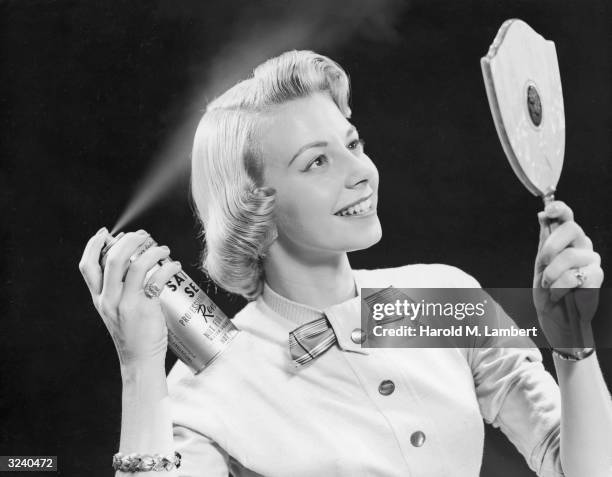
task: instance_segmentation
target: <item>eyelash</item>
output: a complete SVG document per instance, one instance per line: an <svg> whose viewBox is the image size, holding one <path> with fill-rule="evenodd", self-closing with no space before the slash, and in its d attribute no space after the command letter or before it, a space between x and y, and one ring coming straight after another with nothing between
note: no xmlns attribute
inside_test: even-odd
<svg viewBox="0 0 612 477"><path fill-rule="evenodd" d="M352 141L351 141L347 147L352 150L355 150L350 148L351 145L357 143L355 147L361 147L362 151L365 145L365 140L361 138L360 138ZM322 158L326 158L326 156L324 155L319 155L321 156L317 156L314 160L309 163L305 170L306 171L310 170L313 164L317 161Z"/></svg>

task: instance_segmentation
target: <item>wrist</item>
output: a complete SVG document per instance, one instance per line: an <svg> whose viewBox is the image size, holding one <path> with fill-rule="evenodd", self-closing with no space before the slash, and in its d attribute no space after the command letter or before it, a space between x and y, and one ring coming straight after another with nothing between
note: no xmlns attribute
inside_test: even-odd
<svg viewBox="0 0 612 477"><path fill-rule="evenodd" d="M562 360L569 361L579 361L589 357L594 353L595 349L593 348L552 348L552 354Z"/></svg>
<svg viewBox="0 0 612 477"><path fill-rule="evenodd" d="M120 365L121 374L124 385L137 380L154 378L163 375L165 379L165 357L148 357L150 358L131 360L128 362L121 362Z"/></svg>

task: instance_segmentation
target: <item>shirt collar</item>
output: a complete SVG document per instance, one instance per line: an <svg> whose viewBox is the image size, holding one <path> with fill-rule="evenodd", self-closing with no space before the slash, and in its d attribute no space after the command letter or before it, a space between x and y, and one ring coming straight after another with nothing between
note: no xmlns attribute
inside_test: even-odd
<svg viewBox="0 0 612 477"><path fill-rule="evenodd" d="M323 311L317 309L313 307L293 301L277 293L265 282L262 294L262 298L266 305L280 316L292 322L298 326L319 318L323 315Z"/></svg>
<svg viewBox="0 0 612 477"><path fill-rule="evenodd" d="M357 273L353 272L353 276L357 295L340 303L327 307L321 310L310 306L293 301L279 294L273 290L264 282L262 298L266 305L278 315L292 322L297 326L317 319L325 315L329 321L335 333L338 344L344 351L352 351L364 354L368 354L367 350L361 347L360 342L356 343L352 340L358 336L361 329L361 284Z"/></svg>

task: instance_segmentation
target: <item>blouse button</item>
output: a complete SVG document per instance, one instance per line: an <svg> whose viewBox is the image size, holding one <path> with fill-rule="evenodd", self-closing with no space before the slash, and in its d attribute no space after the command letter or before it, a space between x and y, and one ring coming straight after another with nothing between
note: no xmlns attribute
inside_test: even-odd
<svg viewBox="0 0 612 477"><path fill-rule="evenodd" d="M394 392L395 386L395 384L390 380L385 380L380 383L380 384L378 389L380 394L385 396L389 395Z"/></svg>
<svg viewBox="0 0 612 477"><path fill-rule="evenodd" d="M412 434L410 438L411 444L415 447L421 447L424 443L426 438L425 434L421 431L417 431Z"/></svg>
<svg viewBox="0 0 612 477"><path fill-rule="evenodd" d="M366 337L366 335L364 331L360 328L356 328L352 331L351 336L351 340L356 344L360 344L364 342Z"/></svg>

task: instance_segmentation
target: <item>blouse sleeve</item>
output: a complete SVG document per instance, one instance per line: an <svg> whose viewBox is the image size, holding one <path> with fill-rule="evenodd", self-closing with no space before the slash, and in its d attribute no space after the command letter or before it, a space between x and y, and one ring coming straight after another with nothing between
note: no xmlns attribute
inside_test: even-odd
<svg viewBox="0 0 612 477"><path fill-rule="evenodd" d="M553 377L543 366L541 352L529 337L486 337L477 341L468 351L467 355L473 377L476 395L481 414L486 422L501 430L523 456L531 470L541 477L564 477L560 459L560 442L561 400L559 388ZM494 300L495 317L488 317L490 323L500 328L509 328L517 325ZM453 267L455 281L454 286L469 288L481 288L477 280L470 275Z"/></svg>
<svg viewBox="0 0 612 477"><path fill-rule="evenodd" d="M208 406L204 405L206 393L206 381L199 379L181 362L178 360L167 377L168 389L173 421L173 438L176 451L181 454L181 465L176 474L180 477L229 477L231 467L231 459L227 452L213 439L209 437L210 423L214 416L213 412L207 412Z"/></svg>
<svg viewBox="0 0 612 477"><path fill-rule="evenodd" d="M193 430L183 426L174 424L173 429L173 434L176 451L182 455L181 465L178 471L178 476L183 477L228 477L229 473L229 455L213 441L207 437Z"/></svg>
<svg viewBox="0 0 612 477"><path fill-rule="evenodd" d="M561 401L559 388L553 377L543 366L541 352L534 346L521 348L503 347L505 338L496 337L495 347L476 347L469 350L468 357L473 376L476 394L481 413L485 421L500 429L524 457L529 467L540 477L564 477L560 460L560 435ZM515 323L506 314L501 307L497 305L498 320L502 322Z"/></svg>

